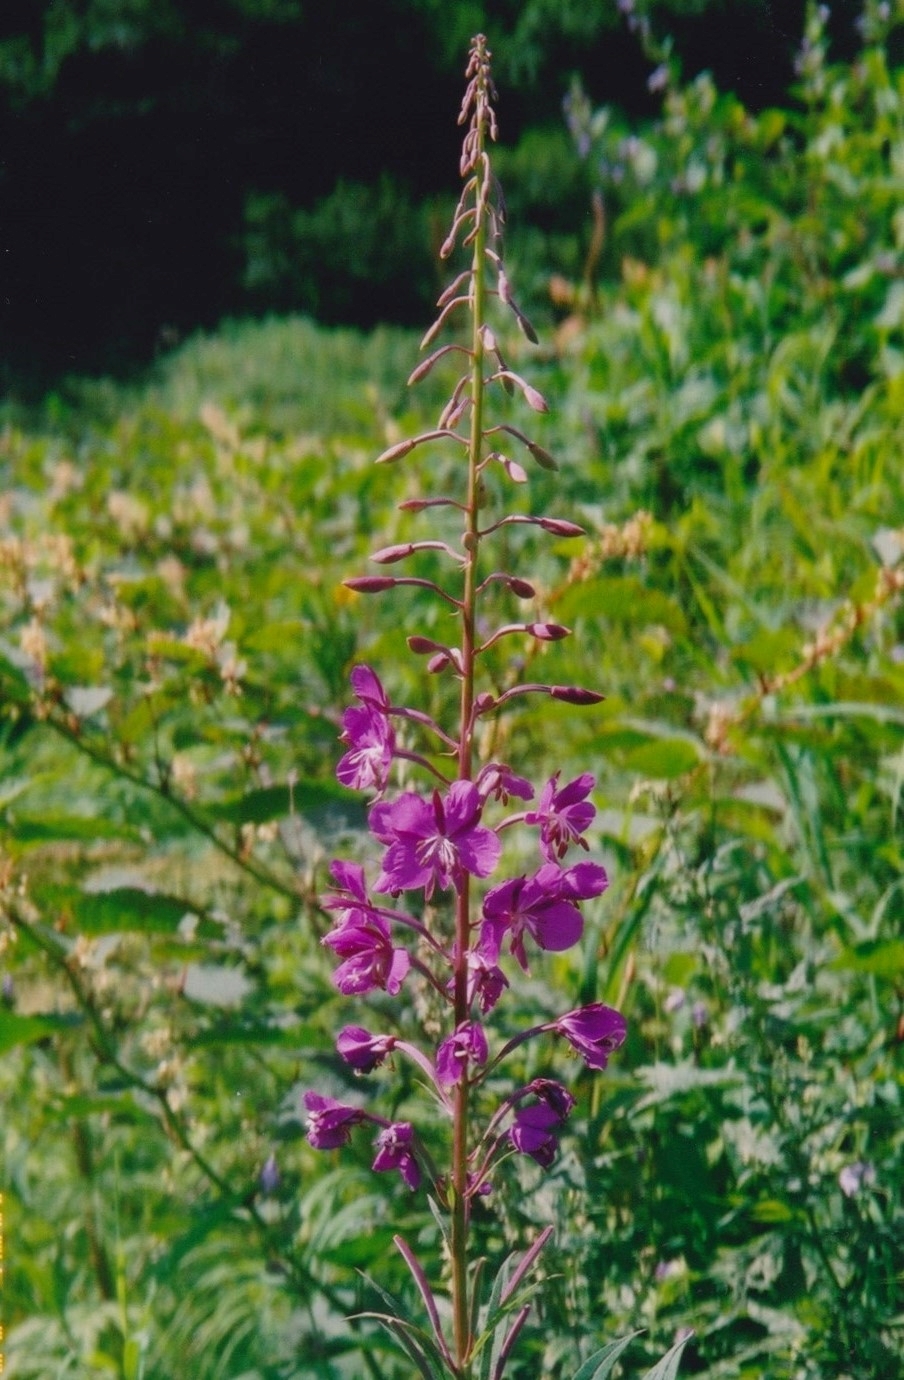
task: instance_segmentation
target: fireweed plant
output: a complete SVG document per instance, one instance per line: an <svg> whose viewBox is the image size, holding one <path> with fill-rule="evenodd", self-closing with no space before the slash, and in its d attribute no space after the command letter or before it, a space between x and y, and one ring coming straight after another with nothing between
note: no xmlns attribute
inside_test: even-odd
<svg viewBox="0 0 904 1380"><path fill-rule="evenodd" d="M540 1077L513 1089L480 1118L487 1080L524 1041L557 1035L569 1042L591 1069L602 1070L626 1037L621 1013L597 1002L514 1034L493 1054L484 1022L510 986L503 964L509 954L526 973L533 949L559 953L577 944L582 934L581 902L600 896L609 884L604 866L585 856L594 779L589 771L565 782L558 771L538 789L502 761L479 762L476 741L482 722L520 695L540 694L577 707L597 704L603 695L578 687L523 682L496 693L480 688L481 661L501 639L520 636L553 643L570 631L553 622L514 622L485 631L483 597L500 585L522 601L536 597L530 582L500 570L484 574L484 550L509 525L533 525L561 539L583 534L572 521L515 513L488 518L484 474L495 465L515 484L528 478L521 465L498 448L514 439L542 468L556 468L550 455L517 427L489 422L487 405L495 388L519 393L532 410L547 411L543 397L507 365L486 314L491 297L510 310L530 342L538 338L513 298L502 260L503 205L487 149L496 132L489 50L481 34L472 41L460 122L467 125L460 166L464 186L441 257L462 246L472 259L439 298L439 315L422 340L431 347L451 318L469 317L470 342L437 345L410 376L414 384L445 356L461 355L465 367L434 429L389 447L376 463L400 462L419 447L440 441L461 450L462 495L409 499L399 506L414 513L442 507L461 515L460 546L437 540L420 540L376 550L372 560L392 567L423 551L439 552L455 572L446 586L417 576L364 576L345 583L360 594L382 593L409 584L427 588L451 610L459 629L457 646L418 635L407 638L411 653L427 657L427 671L457 679L458 723L448 728L421 710L392 704L375 670L359 664L350 677L357 703L344 712L339 782L374 795L368 828L382 851L379 872L369 880L361 864L338 860L330 865L334 888L322 900L335 922L323 940L339 961L333 978L341 993L358 996L381 990L395 997L409 981L426 982L444 1011L448 1034L429 1050L356 1024L342 1028L335 1045L344 1062L365 1076L393 1054L413 1062L451 1130L451 1164L441 1169L422 1134L409 1121L394 1121L312 1091L304 1093L308 1140L315 1149L330 1150L346 1144L357 1126L375 1131L373 1170L398 1172L411 1191L426 1186L447 1247L452 1323L448 1326L423 1268L407 1241L394 1238L424 1302L428 1326L419 1325L383 1290L390 1312L371 1314L389 1328L425 1379L500 1380L530 1310L526 1280L554 1229L548 1225L519 1260L505 1262L481 1310L480 1267L468 1246L472 1204L491 1192L499 1162L516 1152L548 1168L576 1099L560 1082ZM532 831L536 852L534 869L497 881L505 834L518 827ZM604 1377L630 1338L623 1338L583 1362L575 1380ZM423 790L389 791L394 765L402 760L427 778ZM399 722L426 736L429 755L402 746ZM681 1342L663 1363L676 1367Z"/></svg>

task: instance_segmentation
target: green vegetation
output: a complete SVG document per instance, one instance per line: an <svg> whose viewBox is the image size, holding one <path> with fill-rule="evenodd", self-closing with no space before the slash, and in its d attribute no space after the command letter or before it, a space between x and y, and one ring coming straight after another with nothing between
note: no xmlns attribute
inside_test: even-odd
<svg viewBox="0 0 904 1380"><path fill-rule="evenodd" d="M571 114L608 219L601 268L556 289L568 313L539 349L506 340L513 369L524 353L552 408L534 435L559 458L559 474L530 471L532 509L582 520L590 540L542 549L513 536L505 560L539 586L539 608L576 631L553 649L556 682L598 686L607 702L578 716L545 703L503 720L521 760L598 772L596 849L614 883L591 907L582 949L547 963L513 1021L600 999L625 1010L630 1039L603 1078L569 1073L581 1096L557 1166L543 1179L512 1163L523 1191L487 1205L479 1228L494 1262L547 1219L559 1222L545 1287L513 1375L560 1377L611 1335L646 1328L624 1359L633 1375L693 1326L681 1373L717 1380L887 1380L901 1368L904 972L904 75L886 62L878 5L870 40L854 65L829 67L814 13L797 110L750 115L704 80L668 91L661 121L636 135L574 97ZM377 664L394 700L430 708L444 687L417 681L401 652L407 631L443 636L437 609L414 589L373 604L341 587L374 547L411 539L412 473L371 463L380 450L433 420L446 380L405 392L418 338L403 331L331 332L294 318L232 327L185 344L139 389L84 383L48 400L39 417L7 412L0 442L1 931L6 1373L15 1380L112 1375L124 1380L351 1380L408 1375L380 1333L344 1318L373 1304L360 1270L402 1294L411 1287L390 1243L399 1227L436 1264L435 1224L421 1199L370 1175L366 1147L339 1160L309 1149L300 1122L299 1087L342 1093L352 1077L333 1056L332 1033L356 1012L333 988L316 897L332 855L363 840L361 801L335 786L338 723L355 659ZM525 1077L554 1074L562 1051L524 1052ZM387 1000L386 1023L412 1018ZM274 1155L280 1182L260 1181ZM534 274L543 246L523 251Z"/></svg>

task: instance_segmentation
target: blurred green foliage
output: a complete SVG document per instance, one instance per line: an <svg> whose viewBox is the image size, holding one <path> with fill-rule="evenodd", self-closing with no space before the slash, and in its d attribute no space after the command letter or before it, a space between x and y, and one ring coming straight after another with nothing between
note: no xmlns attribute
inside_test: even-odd
<svg viewBox="0 0 904 1380"><path fill-rule="evenodd" d="M551 1174L521 1164L479 1212L478 1235L493 1261L555 1219L556 1249L515 1376L560 1378L606 1337L643 1327L623 1373L635 1373L692 1325L681 1372L718 1379L887 1380L902 1367L904 899L904 465L904 75L887 60L881 6L872 6L866 46L853 65L830 63L820 14L812 11L797 109L752 115L705 80L668 83L661 120L636 132L576 93L571 111L586 193L602 195L606 233L597 270L563 262L559 328L539 352L506 339L506 353L551 399L538 436L560 459L558 475L532 471L523 504L585 523L588 541L541 546L508 529L497 564L538 584L538 606L576 634L544 653L543 676L605 690L599 710L533 707L501 719L488 750L531 772L595 770L600 814L591 840L614 885L590 911L582 948L544 961L499 1014L497 1039L585 1000L619 1003L630 1020L630 1041L604 1075L590 1075L541 1042L519 1051L523 1076L560 1075L576 1086L580 1105ZM362 803L334 785L337 725L355 659L377 665L395 699L438 712L447 687L422 680L403 647L407 631L439 632L444 618L421 590L369 602L341 588L374 547L425 534L426 520L397 512L398 501L455 487L443 456L374 470L374 455L435 417L449 383L440 370L408 395L417 338L399 330L363 336L276 319L190 340L132 392L98 381L59 391L38 414L4 412L0 560L3 1049L6 1375L352 1379L406 1374L382 1336L344 1319L372 1302L357 1270L409 1289L390 1237L402 1230L440 1270L434 1222L418 1197L369 1173L366 1142L334 1156L313 1153L302 1136L297 1093L307 1085L419 1119L418 1091L401 1068L357 1083L332 1053L335 1029L361 1012L333 989L317 899L329 858L364 848ZM422 1013L386 1000L373 1023L412 1036ZM500 683L529 669L500 655L491 670ZM511 202L543 195L517 176ZM279 1183L260 1180L273 1154Z"/></svg>

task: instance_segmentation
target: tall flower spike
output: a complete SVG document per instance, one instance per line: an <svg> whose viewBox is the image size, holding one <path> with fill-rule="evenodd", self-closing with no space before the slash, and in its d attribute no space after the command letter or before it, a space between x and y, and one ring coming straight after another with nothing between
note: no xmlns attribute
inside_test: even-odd
<svg viewBox="0 0 904 1380"><path fill-rule="evenodd" d="M379 991L398 998L404 980L427 982L446 1012L441 1034L431 1029L429 1043L418 1047L399 1034L375 1034L364 1024L345 1025L335 1047L347 1070L370 1075L393 1053L414 1064L435 1105L451 1118L451 1151L441 1167L421 1129L310 1092L305 1096L310 1144L323 1150L342 1146L364 1120L378 1127L373 1169L398 1172L412 1191L429 1177L436 1202L447 1212L452 1334L447 1338L426 1277L410 1249L400 1246L429 1313L443 1376L475 1380L476 1277L469 1258L470 1217L474 1198L489 1191L496 1166L513 1150L549 1168L575 1098L560 1084L543 1077L510 1092L491 1109L503 1060L529 1038L553 1033L564 1037L590 1068L602 1069L626 1033L620 1013L596 1003L518 1033L491 1058L492 1029L483 1023L508 991L507 958L527 969L528 942L542 953L559 953L580 941L584 923L580 905L601 895L609 883L604 867L590 860L566 863L568 849L589 847L585 836L595 814L592 776L586 772L563 784L555 771L535 801L535 786L502 761L478 761L480 724L519 694L540 694L576 706L598 704L600 694L574 686L522 683L497 691L479 683L478 674L513 635L554 643L570 633L540 612L522 622L488 616L491 599L536 600L535 585L489 560L484 547L511 525L529 526L556 538L580 537L583 529L566 519L507 511L487 516L492 476L521 486L529 477L521 464L498 449L513 439L542 469L555 470L553 456L517 426L487 418L491 403L501 393L539 414L548 409L542 395L506 362L504 346L486 317L493 298L534 343L537 337L513 299L502 256L503 202L487 148L497 134L489 50L481 34L471 44L460 122L466 126L461 155L462 190L441 255L470 250L470 263L438 298L438 315L420 345L429 352L408 379L417 384L441 361L460 360L460 374L433 430L389 445L377 463L404 462L434 446L458 448L460 487L456 493L405 499L400 510L416 515L441 508L448 523L461 522L457 541L429 537L377 546L370 559L381 568L419 561L429 552L429 573L355 576L344 583L359 594L379 594L415 586L441 599L443 622L409 634L406 645L430 673L454 680L458 717L444 726L421 709L392 704L374 670L358 665L351 674L357 704L344 712L339 780L353 788L377 793L368 815L370 834L382 847L381 870L370 890L361 864L333 862L333 889L323 900L336 922L323 941L338 957L334 982L347 997ZM502 859L502 834L528 825L540 857L520 875L483 887ZM526 1251L501 1294L502 1305L532 1269L552 1231L547 1227ZM499 1380L530 1305L524 1305L510 1323L490 1368ZM467 315L468 343L433 343ZM429 755L409 746L409 735L425 732ZM402 790L392 793L391 776L404 762L406 777ZM427 789L409 781L411 768L428 776ZM405 721L405 742L393 729L397 719ZM396 937L418 937L410 952ZM386 894L403 898L391 906L379 903Z"/></svg>

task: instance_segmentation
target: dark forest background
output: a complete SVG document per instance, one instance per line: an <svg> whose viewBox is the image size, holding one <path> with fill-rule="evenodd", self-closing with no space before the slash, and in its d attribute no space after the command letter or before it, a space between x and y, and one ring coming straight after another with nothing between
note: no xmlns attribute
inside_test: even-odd
<svg viewBox="0 0 904 1380"><path fill-rule="evenodd" d="M435 285L435 240L446 217L459 134L449 116L460 100L462 58L471 32L484 29L496 51L503 144L523 153L507 183L524 213L548 232L579 237L588 223L586 174L565 136L561 102L576 73L595 102L613 103L635 119L655 113L659 99L646 86L652 68L637 35L636 0L335 0L21 0L0 10L1 381L27 394L66 372L123 372L225 316L304 311L329 324L420 321ZM665 0L643 8L656 32L668 35L686 78L705 68L754 110L789 98L803 23L804 0ZM855 47L855 3L833 6L832 35L840 56ZM535 204L524 171L543 163Z"/></svg>

